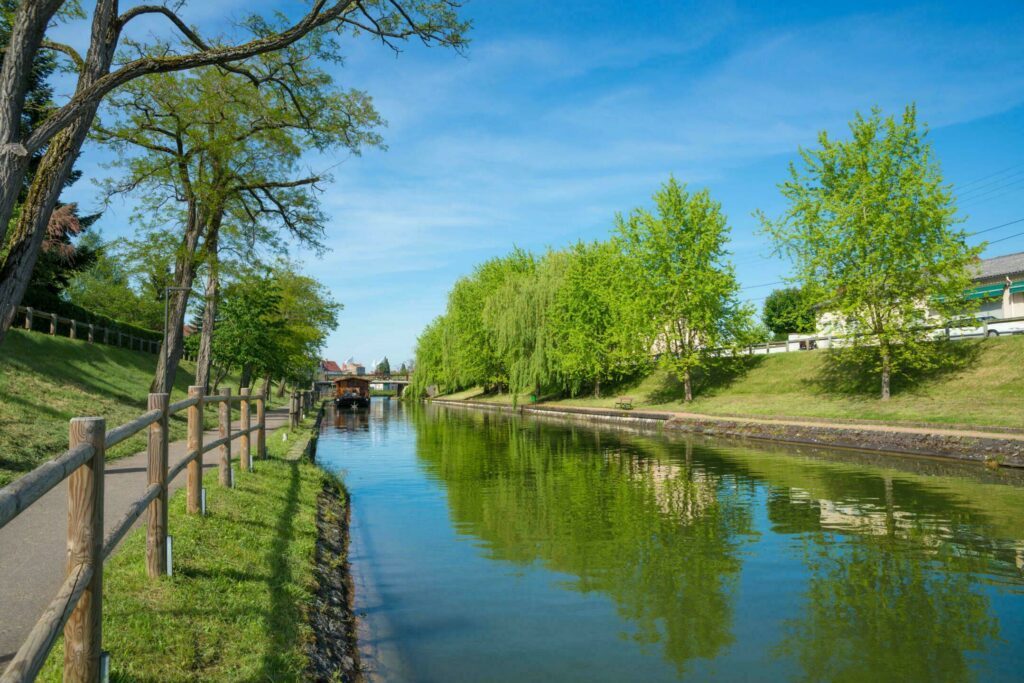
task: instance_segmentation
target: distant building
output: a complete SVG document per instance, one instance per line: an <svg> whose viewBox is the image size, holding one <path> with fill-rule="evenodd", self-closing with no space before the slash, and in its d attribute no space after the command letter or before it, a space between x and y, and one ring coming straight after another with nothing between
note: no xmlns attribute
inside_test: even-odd
<svg viewBox="0 0 1024 683"><path fill-rule="evenodd" d="M973 278L975 286L967 292L967 299L979 300L979 314L992 316L999 318L1024 317L1024 251L980 260L978 264Z"/></svg>
<svg viewBox="0 0 1024 683"><path fill-rule="evenodd" d="M318 380L322 381L329 382L345 374L340 366L334 360L321 360L319 365L318 374Z"/></svg>
<svg viewBox="0 0 1024 683"><path fill-rule="evenodd" d="M361 376L366 374L366 370L363 364L356 362L351 358L342 364L340 368L342 375L353 376L351 375Z"/></svg>

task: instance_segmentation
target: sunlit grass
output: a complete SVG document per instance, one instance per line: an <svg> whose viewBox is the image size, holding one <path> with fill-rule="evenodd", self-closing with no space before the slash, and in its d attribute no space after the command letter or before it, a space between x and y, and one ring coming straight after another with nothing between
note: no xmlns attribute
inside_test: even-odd
<svg viewBox="0 0 1024 683"><path fill-rule="evenodd" d="M327 475L313 465L280 457L308 434L308 426L281 440L282 430L268 435L269 460L256 462L256 473L235 472L236 488L230 491L217 485L217 471L208 471L204 479L208 494L208 517L186 515L184 489L171 498L169 525L173 539L174 576L149 579L145 571L145 529L137 529L104 567L104 649L111 653L112 681L266 681L301 680L306 666L305 644L311 636L304 612L313 595L313 566L316 537L316 502ZM61 680L62 645L57 644L40 680Z"/></svg>
<svg viewBox="0 0 1024 683"><path fill-rule="evenodd" d="M629 396L635 399L634 408L692 412L717 415L877 420L899 423L922 423L1024 428L1024 335L956 343L977 345L977 357L964 367L902 388L887 402L879 400L873 390L855 392L834 387L823 381L827 351L797 352L754 357L748 368L711 384L698 385L694 402L688 404L682 401L681 385L659 369L639 381L605 389L601 398L586 396L550 400L546 403L612 408L619 396ZM511 404L511 395L482 395L480 388L445 397ZM520 405L529 404L529 395L518 396Z"/></svg>
<svg viewBox="0 0 1024 683"><path fill-rule="evenodd" d="M0 350L0 486L67 449L69 419L78 416L104 416L110 429L134 418L146 411L149 386L156 368L157 355L19 330L10 330ZM193 377L193 365L186 362L179 368L171 397L172 402L185 398ZM145 447L145 436L141 434L114 448L109 455L115 457L140 451ZM186 421L183 413L171 420L171 439L180 439L185 437ZM207 408L206 421L208 428L216 424L216 405ZM224 386L237 386L237 376L224 381Z"/></svg>

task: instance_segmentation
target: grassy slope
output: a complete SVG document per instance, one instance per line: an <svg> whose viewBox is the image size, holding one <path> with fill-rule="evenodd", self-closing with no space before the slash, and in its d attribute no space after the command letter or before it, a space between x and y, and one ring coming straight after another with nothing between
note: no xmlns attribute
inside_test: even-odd
<svg viewBox="0 0 1024 683"><path fill-rule="evenodd" d="M977 345L977 357L965 367L918 383L897 392L889 402L883 403L875 397L874 389L862 391L841 391L821 381L826 352L820 351L781 354L757 357L748 371L712 387L702 388L691 404L682 403L680 386L660 370L636 384L614 388L602 399L584 398L564 399L551 402L578 405L612 407L617 396L628 395L637 399L636 407L705 413L709 414L882 420L892 422L924 422L942 424L1024 427L1024 335L961 343ZM509 402L510 396L475 396L480 391L465 391L452 397ZM525 404L530 398L524 397L519 400Z"/></svg>
<svg viewBox="0 0 1024 683"><path fill-rule="evenodd" d="M145 412L149 384L155 371L156 355L18 330L11 330L0 351L0 486L67 448L68 420L76 416L97 415L105 417L109 428L119 425ZM192 366L186 363L177 373L171 402L184 398L193 379ZM111 451L111 457L137 452L145 447L145 435L138 435ZM183 413L171 420L172 439L184 438L186 422ZM216 418L214 407L207 411L207 425L214 426Z"/></svg>
<svg viewBox="0 0 1024 683"><path fill-rule="evenodd" d="M315 466L281 458L287 449L301 444L309 429L306 425L282 440L283 429L268 435L269 461L257 461L255 474L236 472L236 490L219 488L216 469L206 473L209 516L198 517L185 514L185 492L182 488L170 501L169 528L174 539L173 558L174 576L151 580L145 574L145 528L136 529L104 567L104 649L112 652L112 681L254 681L301 680L306 666L305 644L311 636L304 611L312 599L317 498L328 475ZM58 642L39 680L61 681L63 649Z"/></svg>

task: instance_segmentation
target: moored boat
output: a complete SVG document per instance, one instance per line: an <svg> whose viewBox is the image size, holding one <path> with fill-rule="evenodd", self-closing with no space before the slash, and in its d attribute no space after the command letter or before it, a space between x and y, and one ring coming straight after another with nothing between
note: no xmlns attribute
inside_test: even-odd
<svg viewBox="0 0 1024 683"><path fill-rule="evenodd" d="M369 380L359 377L343 377L334 381L336 389L335 404L336 408L341 410L369 408L370 403Z"/></svg>

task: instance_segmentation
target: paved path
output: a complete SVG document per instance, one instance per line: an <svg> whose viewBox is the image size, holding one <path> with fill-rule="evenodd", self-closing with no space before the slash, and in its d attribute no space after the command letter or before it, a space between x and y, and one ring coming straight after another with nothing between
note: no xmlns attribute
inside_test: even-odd
<svg viewBox="0 0 1024 683"><path fill-rule="evenodd" d="M14 655L48 603L52 600L64 578L66 555L67 496L66 481L52 490L0 531L0 671ZM105 473L104 521L107 533L144 490L147 484L147 454L144 452L107 462ZM287 413L284 409L267 411L266 421L268 432L287 423ZM186 441L172 442L169 447L169 460L171 467L186 455ZM217 448L204 455L204 469L215 468L217 464ZM169 485L172 492L184 486L187 479L184 471ZM204 443L219 437L216 431L207 431L204 437ZM238 440L233 442L233 458L237 458ZM137 524L142 524L147 516L143 514Z"/></svg>

